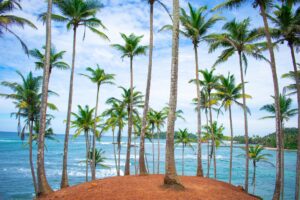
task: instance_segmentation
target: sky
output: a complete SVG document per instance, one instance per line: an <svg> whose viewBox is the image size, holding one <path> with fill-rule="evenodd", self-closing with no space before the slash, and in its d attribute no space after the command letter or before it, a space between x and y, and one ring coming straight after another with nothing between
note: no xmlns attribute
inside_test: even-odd
<svg viewBox="0 0 300 200"><path fill-rule="evenodd" d="M127 58L121 59L119 52L111 48L110 44L124 44L119 33L143 35L142 44L147 46L149 42L149 6L146 0L101 0L104 6L97 16L108 29L103 31L108 35L110 41L104 41L92 32L87 31L85 39L83 41L83 28L79 28L77 40L73 103L72 111L77 113L77 105L95 107L96 86L90 82L87 78L80 75L88 67L94 67L98 64L107 73L115 74L115 85L104 85L100 90L99 113L109 107L104 102L110 97L120 97L121 90L118 86L129 87L129 62ZM169 100L172 37L171 32L158 32L163 25L170 24L170 19L160 5L156 4L154 8L154 45L153 68L150 103L150 107L156 110L162 109ZM267 63L249 58L246 76L246 92L253 97L246 102L251 111L249 118L249 135L265 135L275 131L275 120L261 120L267 113L259 110L263 105L272 103L273 85L270 67ZM175 129L186 128L192 132L196 130L196 114L190 100L195 97L195 86L189 83L190 79L194 78L194 53L190 40L180 37L179 61L178 108L184 111L185 121L177 120ZM6 33L0 39L0 81L20 82L20 78L15 71L20 71L24 76L31 71L36 75L41 75L42 71L35 71L35 59L24 54L20 44L13 36ZM32 21L39 28L35 30L27 27L23 29L15 27L13 29L25 42L30 49L41 48L45 43L45 27L42 22L37 20L39 14L46 11L46 1L34 0L23 0L21 4L23 11L15 11L14 14L24 17ZM54 70L51 76L49 88L60 95L49 97L49 102L56 104L59 110L51 113L56 117L51 123L55 133L64 134L68 97L70 70L64 71ZM257 10L247 3L238 10L227 10L217 13L226 19L218 23L209 31L220 33L222 27L225 22L234 18L241 20L250 17L253 28L262 26L262 20ZM64 61L71 65L72 45L72 31L67 30L65 24L59 23L53 23L52 32L52 42L59 51L66 51ZM9 115L16 110L11 100L0 98L0 131L17 131L17 120ZM134 57L134 85L138 91L145 93L147 75L148 55ZM292 70L292 65L289 51L285 44L275 51L280 89L291 82L280 78L282 74ZM211 68L221 51L220 49L209 55L207 43L200 43L198 52L200 69ZM229 71L234 74L239 84L240 78L237 56L233 56L226 63L218 65L215 73L227 75ZM244 135L243 113L241 108L233 106L233 121L234 135ZM223 1L219 0L201 0L180 0L180 6L186 10L189 1L195 7L206 5L211 8ZM225 128L224 134L229 136L229 128L228 113L224 112L218 119L219 124L223 124ZM289 127L296 127L296 118L292 118L284 126ZM162 0L168 7L172 11L172 0ZM0 86L0 93L10 93L10 89ZM296 107L295 97L291 97L295 100L292 107ZM55 8L53 12L59 12ZM215 112L213 118L217 118Z"/></svg>

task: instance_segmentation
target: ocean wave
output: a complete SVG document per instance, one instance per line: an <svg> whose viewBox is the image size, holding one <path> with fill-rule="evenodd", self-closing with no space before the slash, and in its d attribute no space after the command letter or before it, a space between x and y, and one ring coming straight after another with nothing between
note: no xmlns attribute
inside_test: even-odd
<svg viewBox="0 0 300 200"><path fill-rule="evenodd" d="M25 141L17 140L8 140L10 139L6 140L7 139L2 139L1 138L0 143L21 143Z"/></svg>

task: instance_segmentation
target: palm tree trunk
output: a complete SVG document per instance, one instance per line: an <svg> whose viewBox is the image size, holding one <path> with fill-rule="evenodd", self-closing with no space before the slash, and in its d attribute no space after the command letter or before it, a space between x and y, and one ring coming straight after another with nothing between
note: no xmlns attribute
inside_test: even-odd
<svg viewBox="0 0 300 200"><path fill-rule="evenodd" d="M117 176L120 176L120 160L121 146L121 128L119 127L117 140L118 146L118 163Z"/></svg>
<svg viewBox="0 0 300 200"><path fill-rule="evenodd" d="M100 85L97 85L97 94L96 99L95 116L95 120L93 130L94 128L93 133L93 137L92 152L93 150L92 161L91 165L92 167L92 180L95 180L96 178L95 160L96 153L95 149L96 137L96 130L97 122L96 122L98 107L99 95Z"/></svg>
<svg viewBox="0 0 300 200"><path fill-rule="evenodd" d="M255 194L256 180L256 163L257 162L253 161L253 165L254 169L253 174L253 194Z"/></svg>
<svg viewBox="0 0 300 200"><path fill-rule="evenodd" d="M216 180L217 176L216 161L216 156L215 145L216 147L215 142L215 140L213 127L212 116L212 112L211 105L209 105L209 109L210 121L211 130L212 140L212 155L210 157L214 156L213 157L214 161L214 177ZM210 92L208 96L209 98L209 104L211 101L211 96Z"/></svg>
<svg viewBox="0 0 300 200"><path fill-rule="evenodd" d="M270 64L271 68L274 87L275 106L276 116L276 135L277 151L276 172L276 177L275 188L273 196L273 200L279 200L280 196L281 186L281 154L282 154L281 150L282 142L280 122L280 115L279 94L279 90L277 74L276 67L274 52L270 34L269 29L269 27L266 14L264 5L261 2L259 5L260 7L261 15L263 19L264 25L264 29L266 36L267 42L267 46L269 50L271 63L270 61Z"/></svg>
<svg viewBox="0 0 300 200"><path fill-rule="evenodd" d="M88 182L88 159L89 155L88 157L89 152L88 147L88 136L86 131L85 134L85 138L86 142L85 140L86 144L86 174L85 181Z"/></svg>
<svg viewBox="0 0 300 200"><path fill-rule="evenodd" d="M182 176L184 176L184 144L182 144Z"/></svg>
<svg viewBox="0 0 300 200"><path fill-rule="evenodd" d="M155 174L155 164L154 149L154 124L152 127L152 135L151 133L152 141L152 158L153 164L152 162L153 166L153 174Z"/></svg>
<svg viewBox="0 0 300 200"><path fill-rule="evenodd" d="M248 132L248 126L247 111L246 106L245 89L244 72L242 62L242 57L241 52L238 52L239 56L240 73L241 77L242 86L243 104L244 123L245 137L246 160L245 167L245 189L248 193L249 168L249 151Z"/></svg>
<svg viewBox="0 0 300 200"><path fill-rule="evenodd" d="M40 120L40 124L38 137L38 141L37 164L37 174L38 188L37 195L39 196L46 195L52 192L53 192L47 180L45 171L44 162L44 152L45 138L46 118L47 108L48 92L48 88L50 76L50 72L49 71L50 67L50 63L51 39L51 22L52 4L52 0L48 0L48 6L46 26L46 49L45 56L46 54L45 64L43 72L43 81L42 92L43 94L41 102Z"/></svg>
<svg viewBox="0 0 300 200"><path fill-rule="evenodd" d="M232 116L231 105L229 105L229 112L230 128L231 139L230 144L230 159L229 174L229 182L231 185L232 177L232 165L233 149L233 131Z"/></svg>
<svg viewBox="0 0 300 200"><path fill-rule="evenodd" d="M117 175L118 176L119 176L118 169L116 153L115 144L115 129L112 130L113 136L113 150L115 163L115 167Z"/></svg>
<svg viewBox="0 0 300 200"><path fill-rule="evenodd" d="M210 161L209 156L210 158L209 154L210 156L209 152L210 148L209 147L209 137L207 140L207 173L206 177L210 178L209 177L210 167ZM208 118L208 114L207 110L205 111L206 117L206 124L207 128L209 124L208 121L209 121Z"/></svg>
<svg viewBox="0 0 300 200"><path fill-rule="evenodd" d="M281 130L282 132L282 141L283 139L282 144L282 155L281 153L282 159L281 157L282 161L282 165L281 168L282 172L281 173L282 177L281 180L282 178L281 193L281 199L284 200L284 134L285 136L284 131L284 123L282 122Z"/></svg>
<svg viewBox="0 0 300 200"><path fill-rule="evenodd" d="M166 139L166 147L165 164L166 162L165 170L164 185L176 185L183 188L184 187L180 182L177 176L175 161L174 154L174 137L175 119L176 119L175 115L177 104L177 99L178 77L178 59L179 37L179 0L173 0L173 23L172 46L172 53L171 76L171 82L170 93L169 106L170 110L168 116L167 134Z"/></svg>
<svg viewBox="0 0 300 200"><path fill-rule="evenodd" d="M31 171L33 181L34 189L36 195L38 194L38 190L37 185L35 173L33 161L32 150L32 142L33 126L33 121L30 120L30 118L28 118L29 132L29 160Z"/></svg>
<svg viewBox="0 0 300 200"><path fill-rule="evenodd" d="M71 113L72 107L73 89L74 71L75 65L76 45L76 35L77 29L76 25L73 29L73 46L72 63L70 81L69 95L68 106L67 117L66 128L64 144L63 164L62 174L61 187L61 188L65 188L69 186L68 179L67 167L68 153L68 147L69 135L70 127Z"/></svg>
<svg viewBox="0 0 300 200"><path fill-rule="evenodd" d="M195 62L196 66L195 64L196 85L197 103L197 127L198 139L198 143L197 162L197 171L196 175L200 177L203 177L202 161L201 142L202 144L201 137L201 109L200 111L201 96L199 82L199 73L198 58L197 45L198 44L194 43Z"/></svg>
<svg viewBox="0 0 300 200"><path fill-rule="evenodd" d="M157 137L158 141L157 139L158 143L158 148L157 163L157 174L160 174L160 132L161 132L159 127L157 127L158 133L157 132L158 136Z"/></svg>
<svg viewBox="0 0 300 200"><path fill-rule="evenodd" d="M146 170L149 171L149 167L147 158L146 151L145 152L145 160L146 166Z"/></svg>
<svg viewBox="0 0 300 200"><path fill-rule="evenodd" d="M135 171L135 175L137 175L137 164L136 159L137 161L136 156L137 158L136 147L136 138L134 135L134 159Z"/></svg>
<svg viewBox="0 0 300 200"><path fill-rule="evenodd" d="M143 111L142 128L141 134L140 137L140 142L139 161L140 175L147 175L147 172L145 164L145 136L147 123L147 119L146 119L149 106L150 92L151 84L152 68L152 64L153 44L153 6L154 2L150 2L150 32L149 51L149 60L148 69L147 82L146 89L145 102Z"/></svg>
<svg viewBox="0 0 300 200"><path fill-rule="evenodd" d="M290 49L292 58L293 66L293 70L295 74L295 79L297 91L297 95L298 111L298 144L297 157L296 176L296 182L295 195L295 199L298 200L300 197L300 127L299 129L300 125L300 83L299 79L300 79L297 68L296 61L293 44L291 44L289 45Z"/></svg>
<svg viewBox="0 0 300 200"><path fill-rule="evenodd" d="M125 171L125 175L130 175L130 159L131 147L131 143L132 125L132 121L133 103L133 59L131 56L130 61L130 104L128 124L128 134L127 151L126 156Z"/></svg>

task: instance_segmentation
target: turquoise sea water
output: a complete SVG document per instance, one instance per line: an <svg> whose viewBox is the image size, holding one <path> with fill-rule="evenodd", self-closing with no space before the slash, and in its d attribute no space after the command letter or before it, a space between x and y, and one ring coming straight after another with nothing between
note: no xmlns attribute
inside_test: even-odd
<svg viewBox="0 0 300 200"><path fill-rule="evenodd" d="M33 195L33 187L28 158L28 147L19 138L16 133L0 132L0 200L5 199L32 199ZM51 186L55 189L59 189L61 176L63 144L64 135L56 135L58 142L54 141L47 141L47 150L45 153L45 164L47 177ZM85 144L83 136L75 140L71 139L69 145L69 155L68 166L69 180L71 185L78 184L85 181L85 165L82 161L85 157ZM258 163L255 194L260 196L264 199L271 199L274 190L275 174L275 168L268 164L264 163ZM296 152L286 151L285 154L285 199L293 199L295 182ZM96 176L99 178L115 176L112 136L103 136L101 142L97 142L97 148L101 148L105 151L106 165L110 166L110 169L104 169L98 168ZM235 147L233 157L233 185L243 185L245 172L244 167L245 159L239 155L245 153L241 148ZM228 181L229 167L229 147L221 147L217 149L217 178L222 181ZM196 169L196 152L186 147L185 154L185 175L195 175ZM152 173L153 166L152 157L152 143L146 140L146 152L150 172ZM165 140L160 140L161 157L160 166L160 173L164 173L165 144ZM179 145L175 151L175 156L178 174L181 174L181 156L182 149ZM202 151L204 172L206 175L207 165L207 147L204 143ZM122 167L124 171L125 160L126 138L123 139L121 161ZM264 152L273 155L269 160L275 164L276 151L266 150ZM134 148L132 148L131 161L131 172L134 173ZM250 186L249 191L252 192L252 171L253 173L252 163L250 163ZM155 164L157 164L157 142L155 139ZM36 144L34 147L34 158L36 158ZM213 173L212 167L210 172Z"/></svg>

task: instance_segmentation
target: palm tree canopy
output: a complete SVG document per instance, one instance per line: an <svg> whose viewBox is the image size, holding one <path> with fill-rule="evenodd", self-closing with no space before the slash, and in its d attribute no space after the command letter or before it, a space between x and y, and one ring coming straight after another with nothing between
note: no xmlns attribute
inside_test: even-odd
<svg viewBox="0 0 300 200"><path fill-rule="evenodd" d="M101 149L95 149L95 167L99 166L103 168L110 168L109 166L105 165L105 162L106 158L104 157L105 151ZM93 158L93 151L88 152L90 153L90 154L89 158ZM92 163L92 159L91 159L88 161Z"/></svg>
<svg viewBox="0 0 300 200"><path fill-rule="evenodd" d="M209 52L213 52L219 48L224 48L221 54L218 58L214 65L215 66L219 64L227 61L236 52L240 53L243 61L246 67L245 70L246 70L248 62L246 57L249 56L253 57L256 59L260 59L267 60L260 52L265 45L260 42L258 44L257 40L261 39L264 35L263 31L259 29L254 29L250 30L250 17L239 22L235 19L226 23L223 27L224 33L218 34L213 34L209 35L206 39L210 45Z"/></svg>
<svg viewBox="0 0 300 200"><path fill-rule="evenodd" d="M18 39L22 46L22 47L27 55L29 53L28 49L26 45L21 38L21 37L16 34L11 28L13 26L17 26L22 28L26 25L32 28L37 29L35 25L33 23L26 19L21 17L10 14L8 13L18 9L22 11L22 8L20 4L20 0L2 0L4 1L0 1L0 38L4 32L8 32L15 36Z"/></svg>
<svg viewBox="0 0 300 200"><path fill-rule="evenodd" d="M61 51L57 52L56 48L53 46L52 45L50 52L50 71L54 68L65 70L69 68L70 66L66 63L62 61L63 57L66 52L67 51ZM41 51L37 49L34 49L29 51L30 56L31 56L38 60L35 63L36 69L43 69L44 67L45 59L45 55ZM43 51L44 53L45 51L45 46L42 47Z"/></svg>
<svg viewBox="0 0 300 200"><path fill-rule="evenodd" d="M222 100L221 107L224 107L226 111L233 103L234 103L242 107L243 106L242 103L238 102L238 100L243 98L242 89L242 83L241 83L237 85L235 83L235 78L233 74L228 73L228 77L220 76L220 85L218 85L216 93L218 99ZM251 96L247 94L245 94L245 98L251 98Z"/></svg>
<svg viewBox="0 0 300 200"><path fill-rule="evenodd" d="M285 91L289 91L291 92L287 95L292 95L297 93L296 80L296 73L293 71L291 71L287 73L282 75L282 78L290 79L293 83L288 85L284 87L284 93ZM300 77L300 75L299 64L297 64L298 66L298 71L297 69L298 77Z"/></svg>
<svg viewBox="0 0 300 200"><path fill-rule="evenodd" d="M136 36L136 35L132 33L128 36L126 34L122 33L120 33L121 36L125 43L124 45L118 44L112 44L111 46L117 50L121 52L122 55L121 58L128 57L132 59L134 56L141 55L145 55L148 48L148 46L146 46L140 45L141 39L143 38L143 34L142 36Z"/></svg>
<svg viewBox="0 0 300 200"><path fill-rule="evenodd" d="M107 122L109 122L106 124L107 128L115 128L117 125L121 130L125 126L127 119L128 116L127 109L125 109L125 105L123 103L116 99L110 99L105 102L109 105L110 105L110 108L109 108L102 113L102 116L104 116L108 117L106 121Z"/></svg>
<svg viewBox="0 0 300 200"><path fill-rule="evenodd" d="M299 39L298 35L300 27L300 8L299 8L295 11L293 11L293 7L283 4L281 6L277 5L275 5L275 10L273 13L273 17L272 15L268 15L268 17L275 26L271 31L273 37L277 39L277 42L280 42L287 41L289 45L292 45L296 43L299 43Z"/></svg>
<svg viewBox="0 0 300 200"><path fill-rule="evenodd" d="M183 110L180 109L175 111L175 115L176 119L180 118L181 119L184 121L185 121L185 119L183 115ZM167 117L168 116L170 109L170 108L168 105L166 106L162 109L162 113L163 111Z"/></svg>
<svg viewBox="0 0 300 200"><path fill-rule="evenodd" d="M80 74L84 76L85 76L91 80L91 82L95 83L99 86L105 84L114 84L113 80L114 80L115 75L113 74L106 74L104 70L99 67L99 65L98 64L96 69L94 69L90 67L86 68L86 72L87 71L92 75Z"/></svg>
<svg viewBox="0 0 300 200"><path fill-rule="evenodd" d="M96 34L100 37L106 40L109 40L105 33L96 28L102 27L100 28L106 29L101 20L97 18L96 17L97 12L102 8L102 5L99 0L57 0L52 4L56 5L61 14L62 15L56 14L52 14L52 19L59 22L66 22L67 24L67 29L70 30L71 28L75 29L79 27L79 26L83 26L87 28ZM46 18L46 13L42 13L41 17L44 21Z"/></svg>
<svg viewBox="0 0 300 200"><path fill-rule="evenodd" d="M281 117L281 121L287 121L292 117L296 115L297 115L298 111L297 110L299 109L292 109L292 99L286 96L287 95L280 94L279 99L280 109ZM266 111L271 114L270 116L266 116L261 119L266 119L275 118L275 110L274 103L272 104L268 104L263 106L260 110L262 110ZM271 97L274 99L274 96Z"/></svg>
<svg viewBox="0 0 300 200"><path fill-rule="evenodd" d="M177 131L176 134L176 138L174 142L176 143L174 144L183 144L185 148L187 146L188 146L192 148L193 149L194 149L192 145L192 143L194 143L198 141L192 137L191 138L192 134L189 133L187 128L184 129L179 129L178 133Z"/></svg>
<svg viewBox="0 0 300 200"><path fill-rule="evenodd" d="M214 135L214 140L216 144L216 147L219 147L222 142L222 141L224 137L223 132L225 129L223 125L218 125L217 121L215 121L212 123L212 127L211 125L207 125L203 126L203 132L204 136L203 139L206 140L213 140L212 135Z"/></svg>
<svg viewBox="0 0 300 200"><path fill-rule="evenodd" d="M274 166L274 164L268 161L268 157L270 157L273 155L269 154L263 154L262 151L264 150L263 146L259 145L255 145L257 146L250 146L249 149L249 159L253 160L255 164L254 164L255 166L253 167L256 167L256 163L259 162L264 162L269 164L273 166Z"/></svg>
<svg viewBox="0 0 300 200"><path fill-rule="evenodd" d="M91 130L93 130L93 127L95 120L99 120L99 118L94 119L93 112L94 114L94 108L90 109L87 105L83 108L79 105L78 106L78 112L77 114L72 112L72 114L75 119L71 121L71 127L76 129L75 133L74 138L78 137L79 134L83 132L88 132Z"/></svg>

